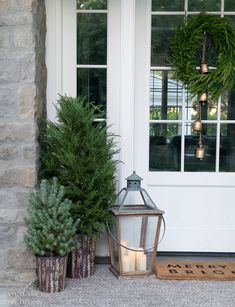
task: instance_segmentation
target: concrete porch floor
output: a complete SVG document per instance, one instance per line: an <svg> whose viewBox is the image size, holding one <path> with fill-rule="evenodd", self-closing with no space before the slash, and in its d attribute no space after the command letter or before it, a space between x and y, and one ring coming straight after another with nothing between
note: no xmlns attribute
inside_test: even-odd
<svg viewBox="0 0 235 307"><path fill-rule="evenodd" d="M190 307L235 307L235 281L198 281L160 280L154 277L131 279L117 279L109 270L109 265L96 265L95 275L89 278L81 280L75 280L67 279L67 285L64 292L53 294L48 294L40 292L31 285L26 287L18 286L2 286L0 289L0 307L23 306L48 306L68 306L91 307L95 306L99 307L114 306L120 307L131 306ZM214 257L209 259L211 261L234 261L234 258L216 258ZM200 261L209 260L206 258L191 257L187 260L195 260ZM186 260L185 257L172 257L171 260Z"/></svg>

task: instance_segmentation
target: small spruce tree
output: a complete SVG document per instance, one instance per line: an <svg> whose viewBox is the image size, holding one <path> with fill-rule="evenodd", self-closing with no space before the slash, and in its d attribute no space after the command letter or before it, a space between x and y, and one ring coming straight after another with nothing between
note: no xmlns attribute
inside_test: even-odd
<svg viewBox="0 0 235 307"><path fill-rule="evenodd" d="M27 231L25 235L25 241L29 249L33 251L38 256L63 256L69 253L75 244L74 236L79 222L78 219L74 222L70 212L72 202L69 200L64 198L64 187L58 183L58 179L54 177L51 184L47 179L42 180L38 191L32 192L30 195L28 212L28 216L25 220L27 228Z"/></svg>
<svg viewBox="0 0 235 307"><path fill-rule="evenodd" d="M61 96L56 107L57 115L57 122L53 122L47 121L45 126L41 131L40 139L41 149L41 168L40 173L43 178L50 178L54 176L58 177L60 183L65 187L66 196L73 201L72 210L72 214L75 219L80 218L80 222L77 231L80 235L95 236L102 232L106 225L112 219L109 210L116 197L116 182L115 173L117 162L113 159L113 155L117 152L114 141L114 137L108 130L104 122L94 122L96 118L103 115L96 107L88 103L86 99L81 97L75 98L65 96Z"/></svg>

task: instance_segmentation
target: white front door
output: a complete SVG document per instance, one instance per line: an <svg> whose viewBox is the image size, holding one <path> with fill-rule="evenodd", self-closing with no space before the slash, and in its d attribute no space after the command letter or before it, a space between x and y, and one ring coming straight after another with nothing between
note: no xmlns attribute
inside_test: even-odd
<svg viewBox="0 0 235 307"><path fill-rule="evenodd" d="M112 125L111 129L118 135L118 144L121 150L119 158L123 162L120 166L118 172L119 189L126 184L125 179L134 170L144 179L142 184L148 191L159 208L165 211L166 227L166 235L158 249L164 251L225 252L235 252L235 209L233 197L235 191L234 144L232 133L235 129L234 103L235 99L233 91L218 101L211 104L204 112L206 158L202 161L197 161L194 156L195 141L197 137L193 134L191 127L195 114L195 101L189 100L182 86L172 79L172 68L167 65L166 58L169 47L169 40L175 28L183 19L186 11L188 15L192 15L203 9L221 16L226 15L234 22L234 12L229 4L223 1L209 1L205 2L188 0L171 1L147 0L108 0L107 8L103 9L76 11L76 0L47 0L48 33L47 50L47 59L49 83L48 88L48 102L49 118L53 119L53 104L59 92L74 96L88 89L81 84L88 84L90 80L97 80L99 87L103 88L103 79L105 74L107 87L98 97L106 96L102 103L106 102L108 124ZM97 62L77 63L77 29L76 21L78 14L91 14L107 15L107 58ZM85 70L96 73L101 75L92 79L81 73ZM88 83L82 83L83 77Z"/></svg>

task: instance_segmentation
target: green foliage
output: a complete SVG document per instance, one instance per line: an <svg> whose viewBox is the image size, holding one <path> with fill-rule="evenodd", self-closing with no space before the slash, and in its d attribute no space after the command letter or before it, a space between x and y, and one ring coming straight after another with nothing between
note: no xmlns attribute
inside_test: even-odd
<svg viewBox="0 0 235 307"><path fill-rule="evenodd" d="M171 47L171 51L170 64L176 68L174 78L183 82L187 87L190 93L196 95L208 91L208 92L212 99L216 98L234 85L235 77L235 31L229 19L202 13L198 14L198 15L188 18L183 24L179 26L172 40ZM196 54L201 52L204 32L211 37L212 43L214 47L216 55L216 60L214 64L216 68L207 74L201 74L196 70L196 66L199 66L199 62L196 61Z"/></svg>
<svg viewBox="0 0 235 307"><path fill-rule="evenodd" d="M28 247L30 249L38 256L54 256L59 255L63 256L69 253L74 246L75 243L74 238L79 220L74 222L70 212L71 206L72 204L70 200L64 198L64 187L58 184L58 179L54 177L51 184L48 180L42 180L38 191L31 193L30 198L28 212L28 216L25 220L27 227L27 231L25 235L25 240Z"/></svg>
<svg viewBox="0 0 235 307"><path fill-rule="evenodd" d="M95 118L104 114L97 112L97 108L90 104L83 98L64 97L60 97L57 108L57 117L58 121L55 123L48 121L42 130L40 139L41 147L41 176L48 178L54 176L58 177L61 184L65 185L66 196L73 201L72 213L75 220L79 217L81 221L78 226L77 232L84 235L92 236L96 235L103 231L107 222L111 220L109 209L116 197L115 188L116 186L115 173L117 161L113 160L113 155L116 153L113 135L109 133L103 122L94 122Z"/></svg>

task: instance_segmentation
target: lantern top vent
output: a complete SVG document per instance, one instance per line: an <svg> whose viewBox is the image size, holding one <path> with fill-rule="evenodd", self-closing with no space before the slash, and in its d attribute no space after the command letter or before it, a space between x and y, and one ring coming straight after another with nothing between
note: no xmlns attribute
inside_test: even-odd
<svg viewBox="0 0 235 307"><path fill-rule="evenodd" d="M133 190L139 190L141 187L141 180L144 180L139 176L137 175L135 171L132 172L134 173L126 178L127 182L127 188Z"/></svg>

